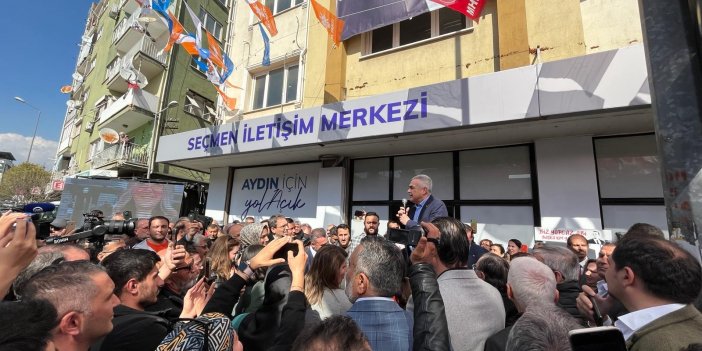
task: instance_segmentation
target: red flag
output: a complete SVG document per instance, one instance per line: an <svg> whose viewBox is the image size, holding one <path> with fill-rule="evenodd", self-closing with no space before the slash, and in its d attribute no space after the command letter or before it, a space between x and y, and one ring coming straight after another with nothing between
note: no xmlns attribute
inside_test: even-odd
<svg viewBox="0 0 702 351"><path fill-rule="evenodd" d="M311 0L311 3L316 16L323 27L325 27L334 42L338 47L341 41L341 35L343 31L344 21L338 18L328 10L319 4L315 0Z"/></svg>
<svg viewBox="0 0 702 351"><path fill-rule="evenodd" d="M222 54L221 49L219 45L213 36L207 31L206 32L208 43L208 48L210 52L210 59L214 64L223 69L225 68Z"/></svg>
<svg viewBox="0 0 702 351"><path fill-rule="evenodd" d="M485 4L486 0L431 0L446 7L450 8L463 14L473 20L478 21L482 10Z"/></svg>
<svg viewBox="0 0 702 351"><path fill-rule="evenodd" d="M219 87L215 86L215 88L222 98L225 104L225 105L229 111L233 111L236 107L236 98L230 97L225 94Z"/></svg>
<svg viewBox="0 0 702 351"><path fill-rule="evenodd" d="M267 29L271 36L275 36L278 32L276 25L275 20L270 9L259 1L255 1L247 0L249 5L256 16L263 24Z"/></svg>

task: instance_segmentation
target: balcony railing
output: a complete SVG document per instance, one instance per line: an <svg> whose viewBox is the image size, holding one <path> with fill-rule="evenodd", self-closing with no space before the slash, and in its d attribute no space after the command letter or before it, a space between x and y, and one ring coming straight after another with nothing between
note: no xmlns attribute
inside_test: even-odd
<svg viewBox="0 0 702 351"><path fill-rule="evenodd" d="M135 12L129 17L123 19L115 28L112 39L112 43L114 43L120 39L129 29L130 27L134 26L140 28L142 27L138 21L138 17L140 14L140 12Z"/></svg>
<svg viewBox="0 0 702 351"><path fill-rule="evenodd" d="M148 159L148 145L140 145L132 143L118 143L109 146L95 155L93 156L92 163L93 168L99 168L113 163L117 166L128 164L144 167L146 167Z"/></svg>
<svg viewBox="0 0 702 351"><path fill-rule="evenodd" d="M147 120L153 119L153 113L157 112L158 101L158 97L144 90L139 89L137 90L131 90L126 93L110 104L100 115L99 122L100 125L127 108L137 108L143 111L137 113L145 116L142 117Z"/></svg>
<svg viewBox="0 0 702 351"><path fill-rule="evenodd" d="M164 65L165 65L166 61L166 53L159 54L159 50L149 37L144 36L140 41L123 57L130 57L134 56L139 52L143 53ZM135 66L138 64L134 62Z"/></svg>
<svg viewBox="0 0 702 351"><path fill-rule="evenodd" d="M109 81L113 79L119 73L122 60L122 59L123 58L119 57L111 63L107 68L106 75L106 81Z"/></svg>

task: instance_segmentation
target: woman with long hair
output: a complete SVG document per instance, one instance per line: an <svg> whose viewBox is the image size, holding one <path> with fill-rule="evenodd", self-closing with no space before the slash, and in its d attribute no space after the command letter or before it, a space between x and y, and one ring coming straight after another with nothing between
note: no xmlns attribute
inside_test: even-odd
<svg viewBox="0 0 702 351"><path fill-rule="evenodd" d="M347 252L339 246L327 245L321 248L317 251L305 280L305 294L312 310L318 313L321 320L334 315L343 315L352 305L343 289L339 289L347 270Z"/></svg>
<svg viewBox="0 0 702 351"><path fill-rule="evenodd" d="M231 277L235 270L234 260L240 248L240 241L229 236L224 236L216 239L209 252L210 268L211 272L215 274L217 278L217 281L222 282L227 280Z"/></svg>
<svg viewBox="0 0 702 351"><path fill-rule="evenodd" d="M477 276L498 290L502 298L506 314L505 325L506 327L514 324L519 316L516 307L512 301L508 298L506 286L509 269L509 262L501 256L491 253L486 253L480 258L473 268Z"/></svg>

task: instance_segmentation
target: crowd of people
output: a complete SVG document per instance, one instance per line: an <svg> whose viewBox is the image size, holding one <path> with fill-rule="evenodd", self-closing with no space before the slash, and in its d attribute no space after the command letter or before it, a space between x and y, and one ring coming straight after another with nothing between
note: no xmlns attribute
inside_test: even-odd
<svg viewBox="0 0 702 351"><path fill-rule="evenodd" d="M0 220L0 292L6 301L0 303L0 349L5 350L489 350L570 350L569 331L610 324L619 330L628 350L700 350L702 346L702 319L700 300L702 269L698 260L674 242L667 241L658 227L640 223L633 225L619 241L602 245L597 258L589 258L587 238L573 234L565 246L540 243L528 249L517 239L508 240L507 249L489 240L475 241L472 227L448 216L445 205L431 194L432 180L421 174L410 181L408 193L412 206L401 209L387 227L422 231L422 236L413 245L400 245L379 232L380 217L371 211L363 214L364 232L354 234L346 223L318 229L276 213L259 222L252 217L222 227L184 216L173 222L162 215L136 221L134 235L105 236L105 242L91 250L77 243L40 246L33 224L24 213L4 213Z"/></svg>

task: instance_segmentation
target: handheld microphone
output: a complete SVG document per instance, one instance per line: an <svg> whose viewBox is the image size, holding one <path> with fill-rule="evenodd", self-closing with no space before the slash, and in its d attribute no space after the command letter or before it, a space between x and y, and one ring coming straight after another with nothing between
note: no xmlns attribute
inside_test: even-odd
<svg viewBox="0 0 702 351"><path fill-rule="evenodd" d="M403 208L406 208L407 203L407 199L404 198L400 201L402 201Z"/></svg>

